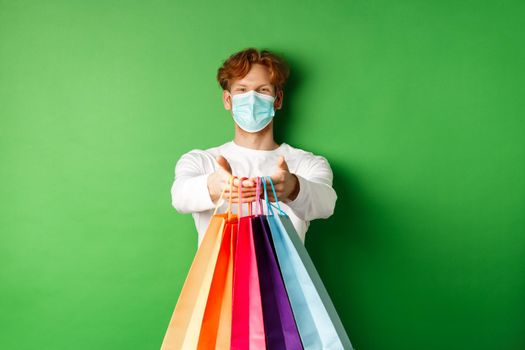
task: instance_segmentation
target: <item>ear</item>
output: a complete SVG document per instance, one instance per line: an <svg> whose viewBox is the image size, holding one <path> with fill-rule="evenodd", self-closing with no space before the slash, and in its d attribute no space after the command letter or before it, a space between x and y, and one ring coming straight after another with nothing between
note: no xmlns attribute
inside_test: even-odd
<svg viewBox="0 0 525 350"><path fill-rule="evenodd" d="M276 110L281 109L282 105L283 98L284 92L282 90L277 93L276 98L274 104L275 111Z"/></svg>
<svg viewBox="0 0 525 350"><path fill-rule="evenodd" d="M222 97L223 103L226 110L231 110L232 108L231 94L230 93L228 90L223 90Z"/></svg>

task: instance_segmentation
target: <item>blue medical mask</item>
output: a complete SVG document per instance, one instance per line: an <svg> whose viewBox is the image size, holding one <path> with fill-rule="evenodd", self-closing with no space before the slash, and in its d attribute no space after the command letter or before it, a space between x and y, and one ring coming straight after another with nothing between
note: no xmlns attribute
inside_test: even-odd
<svg viewBox="0 0 525 350"><path fill-rule="evenodd" d="M240 94L232 95L232 107L233 117L236 123L244 130L251 133L257 132L265 128L272 120L275 114L274 105L275 97L265 94L259 93L254 90L253 90Z"/></svg>

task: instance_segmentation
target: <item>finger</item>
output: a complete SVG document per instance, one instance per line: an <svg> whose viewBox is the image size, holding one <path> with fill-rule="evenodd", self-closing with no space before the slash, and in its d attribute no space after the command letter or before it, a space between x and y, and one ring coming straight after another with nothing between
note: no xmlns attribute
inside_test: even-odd
<svg viewBox="0 0 525 350"><path fill-rule="evenodd" d="M281 184L283 182L284 178L283 174L279 173L276 173L271 176L270 177L272 182L274 186ZM270 181L267 176L265 179L267 185L270 185Z"/></svg>
<svg viewBox="0 0 525 350"><path fill-rule="evenodd" d="M284 188L284 183L282 182L274 186L275 190L278 194L283 192Z"/></svg>
<svg viewBox="0 0 525 350"><path fill-rule="evenodd" d="M231 193L237 193L242 192L243 194L246 193L256 193L256 189L255 188L247 187L237 188L239 187L232 187L230 191L230 187L227 187L226 192Z"/></svg>
<svg viewBox="0 0 525 350"><path fill-rule="evenodd" d="M254 187L242 187L232 186L230 191L230 187L228 184L226 191L229 192L233 192L231 193L242 191L242 193L247 193L251 192L255 193L256 192L256 188Z"/></svg>
<svg viewBox="0 0 525 350"><path fill-rule="evenodd" d="M246 193L243 191L243 192L241 195L241 196L236 192L225 192L224 195L225 198L236 198L240 197L245 198L255 196L256 194L256 192L252 192Z"/></svg>
<svg viewBox="0 0 525 350"><path fill-rule="evenodd" d="M255 181L251 179L247 179L242 182L243 187L252 187L256 186L256 182Z"/></svg>
<svg viewBox="0 0 525 350"><path fill-rule="evenodd" d="M221 155L220 155L216 157L216 160L220 167L229 174L231 175L232 171L228 161L227 162L226 158Z"/></svg>
<svg viewBox="0 0 525 350"><path fill-rule="evenodd" d="M224 193L223 197L226 198L242 198L255 197L256 193L244 193L240 196L236 193ZM262 197L260 194L259 197Z"/></svg>
<svg viewBox="0 0 525 350"><path fill-rule="evenodd" d="M252 179L244 179L242 182L242 187L254 187L256 184L256 182ZM235 178L233 184L236 187L240 187L240 183L241 183L239 178Z"/></svg>
<svg viewBox="0 0 525 350"><path fill-rule="evenodd" d="M289 170L288 166L285 160L284 156L280 155L278 159L278 168L280 169L288 172Z"/></svg>
<svg viewBox="0 0 525 350"><path fill-rule="evenodd" d="M242 180L242 187L255 187L256 183L255 179L253 178L244 177L244 178L238 180L236 183L237 186L240 186L240 180Z"/></svg>
<svg viewBox="0 0 525 350"><path fill-rule="evenodd" d="M255 197L251 197L246 199L244 198L242 199L242 203L248 203L255 202L257 199ZM237 198L233 199L232 198L232 203L239 203L239 199Z"/></svg>
<svg viewBox="0 0 525 350"><path fill-rule="evenodd" d="M222 185L223 189L226 188L226 191L230 191L230 187L231 187L231 192L238 192L240 187L242 191L242 192L249 191L256 191L256 187L254 186L244 186L244 183L242 187L235 185L235 181L234 179L234 184L230 186L230 185L229 182L223 182Z"/></svg>

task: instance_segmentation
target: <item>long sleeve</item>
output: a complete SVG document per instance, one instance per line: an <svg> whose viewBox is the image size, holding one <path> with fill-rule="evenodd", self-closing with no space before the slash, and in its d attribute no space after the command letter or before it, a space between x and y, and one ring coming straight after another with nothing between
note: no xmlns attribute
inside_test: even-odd
<svg viewBox="0 0 525 350"><path fill-rule="evenodd" d="M182 156L177 162L175 168L175 178L171 188L172 206L180 213L191 213L209 210L215 208L216 204L212 201L208 190L207 183L208 176L212 173L206 173L204 168L202 159L198 152L194 152L190 151Z"/></svg>
<svg viewBox="0 0 525 350"><path fill-rule="evenodd" d="M330 166L325 157L313 155L305 166L301 166L295 173L299 181L299 192L296 198L292 201L284 203L289 206L300 219L307 221L320 218L328 218L333 214L337 197L336 191L332 188L333 174Z"/></svg>

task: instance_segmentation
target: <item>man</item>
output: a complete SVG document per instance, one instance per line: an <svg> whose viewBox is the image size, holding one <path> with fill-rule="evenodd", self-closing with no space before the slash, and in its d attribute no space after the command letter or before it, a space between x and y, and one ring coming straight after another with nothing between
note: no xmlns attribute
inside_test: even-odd
<svg viewBox="0 0 525 350"><path fill-rule="evenodd" d="M198 232L198 245L200 245L216 206L224 212L230 197L236 205L232 205L232 212L237 213L239 179L235 178L231 194L229 183L230 176L247 177L242 184L242 216L247 215L248 204L256 200L256 176L271 176L281 208L289 216L303 243L311 219L327 218L333 214L337 195L332 187L333 173L326 158L294 147L286 143L278 144L274 141L273 128L273 118L276 110L281 109L283 101L283 89L289 75L289 68L282 59L268 50L259 51L254 48L248 48L230 56L218 70L217 79L223 91L222 97L225 109L230 110L235 127L234 139L219 146L204 150L194 149L182 155L175 167L175 177L171 190L173 207L180 213L192 213ZM268 186L269 202L275 202L270 186ZM223 198L218 204L220 193L226 188ZM263 199L264 214L266 214L266 205Z"/></svg>

